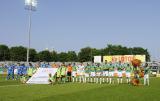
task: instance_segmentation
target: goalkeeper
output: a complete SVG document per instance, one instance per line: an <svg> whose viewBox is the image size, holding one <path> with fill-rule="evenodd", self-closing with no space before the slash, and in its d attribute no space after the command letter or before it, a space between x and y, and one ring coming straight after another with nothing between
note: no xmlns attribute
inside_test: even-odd
<svg viewBox="0 0 160 101"><path fill-rule="evenodd" d="M56 81L57 72L54 76L52 76L51 72L49 75L49 84L53 85Z"/></svg>

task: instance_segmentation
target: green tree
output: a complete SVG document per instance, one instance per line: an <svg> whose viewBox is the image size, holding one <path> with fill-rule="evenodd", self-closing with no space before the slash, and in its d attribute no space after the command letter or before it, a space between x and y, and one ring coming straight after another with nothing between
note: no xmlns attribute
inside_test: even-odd
<svg viewBox="0 0 160 101"><path fill-rule="evenodd" d="M109 55L128 55L129 53L128 49L126 48L128 47L124 47L120 45L114 45L110 44L104 49L108 51L104 53L107 53Z"/></svg>
<svg viewBox="0 0 160 101"><path fill-rule="evenodd" d="M100 49L92 48L91 51L91 58L93 63L94 59L94 56L101 56L102 54L102 49Z"/></svg>
<svg viewBox="0 0 160 101"><path fill-rule="evenodd" d="M92 48L88 47L84 47L86 48L82 48L78 54L78 60L81 62L85 62L92 61Z"/></svg>
<svg viewBox="0 0 160 101"><path fill-rule="evenodd" d="M110 55L110 52L107 46L106 48L102 49L101 50L101 54L102 56L109 55Z"/></svg>
<svg viewBox="0 0 160 101"><path fill-rule="evenodd" d="M57 62L55 61L67 62L71 62L78 61L82 62L93 61L94 56L99 56L99 55L103 56L108 55L146 55L146 61L150 61L150 55L147 49L145 49L141 47L129 47L129 48L124 46L118 45L116 45L108 44L107 47L106 47L102 49L91 48L89 47L82 48L78 54L78 57L75 51L62 52L58 54L56 51L48 52L50 51L42 51L37 54L36 50L34 49L30 49L29 60L34 62L37 61L45 61L49 62L52 61ZM0 45L0 61L10 60L13 61L26 61L27 53L27 48L26 48L22 46L11 47L9 50L8 46L4 45Z"/></svg>
<svg viewBox="0 0 160 101"><path fill-rule="evenodd" d="M58 56L57 52L53 50L51 53L51 60L55 62L59 61L58 60Z"/></svg>
<svg viewBox="0 0 160 101"><path fill-rule="evenodd" d="M150 54L146 48L145 53L146 57L146 61L148 61L149 63L150 59Z"/></svg>
<svg viewBox="0 0 160 101"><path fill-rule="evenodd" d="M150 55L147 49L141 48L143 47L138 47L128 48L120 45L116 45L108 44L106 48L102 49L102 52L101 52L103 56L106 55L146 55L146 61L150 61Z"/></svg>
<svg viewBox="0 0 160 101"><path fill-rule="evenodd" d="M70 62L76 62L78 59L77 55L75 51L68 51L67 56L67 60Z"/></svg>
<svg viewBox="0 0 160 101"><path fill-rule="evenodd" d="M10 54L8 46L4 45L0 45L0 61L3 61L11 59L10 58Z"/></svg>
<svg viewBox="0 0 160 101"><path fill-rule="evenodd" d="M36 58L37 53L35 49L30 49L29 56L29 61L34 62L38 61L37 60L37 56Z"/></svg>
<svg viewBox="0 0 160 101"><path fill-rule="evenodd" d="M146 55L146 61L150 61L150 55L147 49L145 49L141 47L133 47L132 50L132 54L135 55Z"/></svg>
<svg viewBox="0 0 160 101"><path fill-rule="evenodd" d="M52 60L51 53L47 50L45 50L38 53L39 62L40 61L51 62Z"/></svg>
<svg viewBox="0 0 160 101"><path fill-rule="evenodd" d="M147 51L141 47L133 47L132 50L132 54L134 55L138 54L141 55L145 55L143 54Z"/></svg>
<svg viewBox="0 0 160 101"><path fill-rule="evenodd" d="M102 54L102 53L101 49L92 48L92 52L91 50L92 56L98 56Z"/></svg>
<svg viewBox="0 0 160 101"><path fill-rule="evenodd" d="M10 50L10 55L11 59L9 60L14 61L26 61L27 53L27 48L26 48L22 46L18 46L14 47L11 47Z"/></svg>
<svg viewBox="0 0 160 101"><path fill-rule="evenodd" d="M58 61L63 62L68 62L69 61L67 57L68 57L68 54L64 52L62 52L58 54Z"/></svg>

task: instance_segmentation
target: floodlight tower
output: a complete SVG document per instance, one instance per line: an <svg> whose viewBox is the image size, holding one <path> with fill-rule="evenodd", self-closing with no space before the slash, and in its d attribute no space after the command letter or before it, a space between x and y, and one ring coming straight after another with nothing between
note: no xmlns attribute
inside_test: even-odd
<svg viewBox="0 0 160 101"><path fill-rule="evenodd" d="M29 23L28 36L28 42L27 55L27 65L29 62L29 56L30 44L31 30L32 21L31 23L32 20L31 18L32 12L32 11L36 11L37 5L37 0L25 0L25 9L29 11Z"/></svg>

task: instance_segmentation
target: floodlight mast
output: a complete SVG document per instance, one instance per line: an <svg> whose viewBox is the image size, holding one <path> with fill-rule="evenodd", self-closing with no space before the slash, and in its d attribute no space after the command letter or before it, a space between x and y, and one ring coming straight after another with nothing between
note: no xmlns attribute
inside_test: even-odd
<svg viewBox="0 0 160 101"><path fill-rule="evenodd" d="M29 23L28 36L28 41L27 54L27 66L29 63L29 58L30 48L31 34L32 18L31 14L32 16L32 11L36 11L37 5L37 0L25 0L25 9L29 11Z"/></svg>

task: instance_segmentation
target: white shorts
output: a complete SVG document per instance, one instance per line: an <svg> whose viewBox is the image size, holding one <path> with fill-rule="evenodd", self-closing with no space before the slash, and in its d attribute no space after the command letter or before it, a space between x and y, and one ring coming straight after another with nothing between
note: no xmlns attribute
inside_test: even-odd
<svg viewBox="0 0 160 101"><path fill-rule="evenodd" d="M145 74L144 77L144 79L149 79L149 74Z"/></svg>
<svg viewBox="0 0 160 101"><path fill-rule="evenodd" d="M85 73L85 77L89 77L89 73Z"/></svg>
<svg viewBox="0 0 160 101"><path fill-rule="evenodd" d="M96 75L97 76L101 76L101 72L97 72Z"/></svg>
<svg viewBox="0 0 160 101"><path fill-rule="evenodd" d="M130 72L126 72L126 77L129 78L131 77L131 73Z"/></svg>
<svg viewBox="0 0 160 101"><path fill-rule="evenodd" d="M96 73L95 72L91 72L91 77L97 76L96 75Z"/></svg>
<svg viewBox="0 0 160 101"><path fill-rule="evenodd" d="M112 77L114 76L114 72L113 71L109 71L109 76Z"/></svg>
<svg viewBox="0 0 160 101"><path fill-rule="evenodd" d="M118 77L122 77L122 72L118 72Z"/></svg>
<svg viewBox="0 0 160 101"><path fill-rule="evenodd" d="M122 74L126 74L126 70L125 72L123 69Z"/></svg>
<svg viewBox="0 0 160 101"><path fill-rule="evenodd" d="M14 74L18 74L18 69L14 69Z"/></svg>
<svg viewBox="0 0 160 101"><path fill-rule="evenodd" d="M73 78L74 77L78 76L75 74L78 72L74 71L72 73Z"/></svg>
<svg viewBox="0 0 160 101"><path fill-rule="evenodd" d="M109 76L109 71L103 71L103 76Z"/></svg>
<svg viewBox="0 0 160 101"><path fill-rule="evenodd" d="M79 72L81 73L78 75L83 76L86 74L84 72Z"/></svg>
<svg viewBox="0 0 160 101"><path fill-rule="evenodd" d="M80 71L78 69L77 71L77 75L80 75Z"/></svg>

